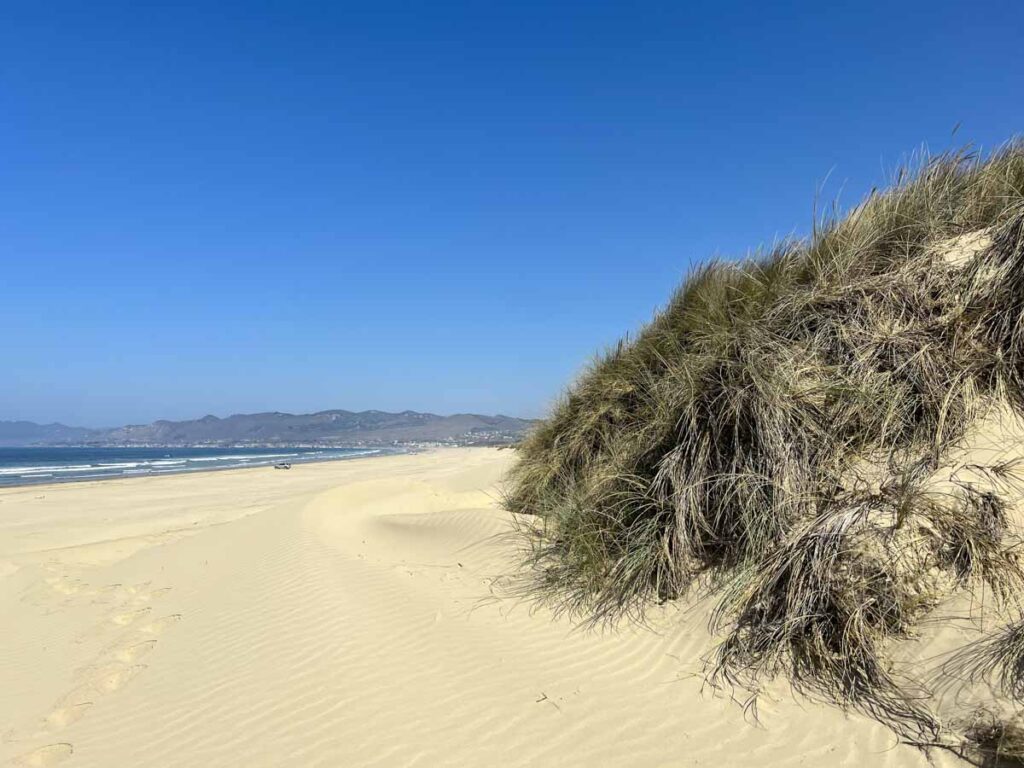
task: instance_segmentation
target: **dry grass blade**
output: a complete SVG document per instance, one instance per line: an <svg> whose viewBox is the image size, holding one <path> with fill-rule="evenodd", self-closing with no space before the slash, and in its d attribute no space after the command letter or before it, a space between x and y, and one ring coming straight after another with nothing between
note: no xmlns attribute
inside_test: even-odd
<svg viewBox="0 0 1024 768"><path fill-rule="evenodd" d="M990 681L996 684L1002 692L1018 701L1024 701L1024 619L1004 627L992 634L964 647L943 665L942 672L952 681L971 682Z"/></svg>

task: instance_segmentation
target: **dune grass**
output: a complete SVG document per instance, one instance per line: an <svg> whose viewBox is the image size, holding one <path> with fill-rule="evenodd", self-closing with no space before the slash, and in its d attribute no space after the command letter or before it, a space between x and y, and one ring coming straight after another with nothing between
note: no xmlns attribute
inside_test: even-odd
<svg viewBox="0 0 1024 768"><path fill-rule="evenodd" d="M522 593L592 623L642 618L645 607L695 591L718 598L713 625L724 639L712 658L711 681L755 686L764 676L788 675L802 690L863 709L910 738L932 738L939 727L914 688L886 665L882 644L903 634L949 590L983 585L1004 603L1014 602L1023 582L999 497L966 484L936 494L927 481L979 417L999 403L1024 412L1024 144L1014 143L985 158L964 151L923 160L845 215L822 220L807 241L790 241L743 263L713 262L694 270L665 308L633 338L626 338L589 367L521 447L508 484L506 507L514 513L526 550ZM957 238L983 230L991 242L961 264L947 254Z"/></svg>

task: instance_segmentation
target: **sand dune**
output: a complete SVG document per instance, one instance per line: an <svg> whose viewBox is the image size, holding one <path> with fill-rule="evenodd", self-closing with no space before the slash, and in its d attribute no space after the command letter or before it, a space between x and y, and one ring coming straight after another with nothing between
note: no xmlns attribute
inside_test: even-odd
<svg viewBox="0 0 1024 768"><path fill-rule="evenodd" d="M701 688L700 657L711 647L702 606L665 608L648 627L584 633L538 609L491 597L493 579L511 568L506 516L496 506L497 485L513 453L486 449L453 449L426 454L299 466L286 473L265 469L0 490L0 606L5 624L0 646L0 764L35 766L427 766L450 765L652 766L927 765L923 754L900 745L884 727L861 716L793 697L782 684L760 702L758 726L735 701ZM935 764L955 764L940 753Z"/></svg>

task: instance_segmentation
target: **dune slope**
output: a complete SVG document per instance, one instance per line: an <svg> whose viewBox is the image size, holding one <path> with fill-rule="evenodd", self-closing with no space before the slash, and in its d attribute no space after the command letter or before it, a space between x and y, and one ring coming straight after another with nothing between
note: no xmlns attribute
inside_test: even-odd
<svg viewBox="0 0 1024 768"><path fill-rule="evenodd" d="M785 242L750 262L712 262L695 271L648 325L625 339L585 371L523 446L512 472L507 507L519 515L528 566L520 593L597 624L643 615L653 603L702 595L715 600L713 627L720 640L708 669L711 684L756 691L775 677L787 677L800 692L868 712L909 742L960 749L962 736L985 752L994 747L970 722L953 728L934 706L941 687L993 681L990 707L1001 708L1024 696L1024 576L1019 498L1024 482L1019 429L1005 432L1004 454L981 464L970 457L983 424L1021 419L1024 408L1024 144L1014 143L986 157L963 152L923 160L846 214L824 219L806 240ZM893 646L922 632L938 609L965 595L998 611L986 620L1007 624L1001 642L967 648L951 666L955 680L928 681L932 669L896 669ZM1024 757L1022 717L1011 712L1015 734L994 748Z"/></svg>
<svg viewBox="0 0 1024 768"><path fill-rule="evenodd" d="M91 766L264 766L549 765L553 766L806 765L924 766L923 754L896 743L888 729L864 717L793 698L780 686L760 701L758 727L736 702L703 689L699 659L709 646L706 608L661 607L650 616L650 626L586 633L543 610L492 597L492 584L515 560L506 540L507 514L498 509L498 482L513 457L511 450L459 449L426 454L294 467L289 473L257 470L0 490L0 609L6 625L0 643L0 764Z"/></svg>

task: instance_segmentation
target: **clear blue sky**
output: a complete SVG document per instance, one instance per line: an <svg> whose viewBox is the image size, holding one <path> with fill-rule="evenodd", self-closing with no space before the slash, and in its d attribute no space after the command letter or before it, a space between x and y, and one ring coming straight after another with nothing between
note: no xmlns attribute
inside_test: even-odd
<svg viewBox="0 0 1024 768"><path fill-rule="evenodd" d="M908 152L926 143L935 151L968 141L989 148L1024 130L1024 3L756 3L364 3L3 3L0 30L0 417L99 425L261 410L410 409L539 415L590 355L649 318L694 263L716 254L736 256L777 236L808 231L816 189L831 171L825 194L852 204Z"/></svg>

